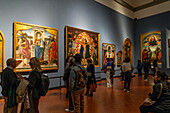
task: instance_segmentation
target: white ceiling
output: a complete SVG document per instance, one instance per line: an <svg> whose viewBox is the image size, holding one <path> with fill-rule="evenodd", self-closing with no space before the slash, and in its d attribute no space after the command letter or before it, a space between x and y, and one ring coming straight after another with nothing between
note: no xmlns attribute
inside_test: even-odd
<svg viewBox="0 0 170 113"><path fill-rule="evenodd" d="M155 0L122 0L124 1L133 7L136 7L141 6L154 1Z"/></svg>
<svg viewBox="0 0 170 113"><path fill-rule="evenodd" d="M100 3L116 11L133 19L135 18L139 19L147 17L158 14L165 12L170 11L170 0L166 2L161 3L150 7L146 8L136 11L135 12L127 8L122 5L121 5L114 0L95 0L95 1ZM145 4L149 2L152 2L153 0L125 0L123 1L128 1L128 2L130 6L130 3L136 4L140 6L143 4ZM155 1L157 0L154 0Z"/></svg>

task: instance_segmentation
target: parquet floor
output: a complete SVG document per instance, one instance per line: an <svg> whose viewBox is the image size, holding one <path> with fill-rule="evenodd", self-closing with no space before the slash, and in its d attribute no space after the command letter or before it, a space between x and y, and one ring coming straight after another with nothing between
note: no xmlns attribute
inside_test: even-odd
<svg viewBox="0 0 170 113"><path fill-rule="evenodd" d="M97 92L95 92L93 97L91 97L85 96L85 113L140 113L139 108L143 101L147 96L148 93L152 91L153 81L153 77L150 76L148 81L144 81L143 78L133 77L131 83L131 88L129 93L125 92L123 92L123 83L119 78L115 78L114 80L114 84L112 88L106 88L106 81L104 80L100 82L98 82ZM65 88L62 88L61 91L58 89L54 90L50 90L46 96L45 97L41 97L40 101L39 110L40 108L40 113L65 113L64 109L68 107L68 99L65 98L65 94L66 92ZM0 113L4 113L2 112L3 104L3 99L1 99L0 102Z"/></svg>

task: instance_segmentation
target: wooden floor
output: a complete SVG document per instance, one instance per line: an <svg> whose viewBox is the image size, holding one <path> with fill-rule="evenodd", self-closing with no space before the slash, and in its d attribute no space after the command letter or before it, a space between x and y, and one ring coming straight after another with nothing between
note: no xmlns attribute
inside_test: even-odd
<svg viewBox="0 0 170 113"><path fill-rule="evenodd" d="M140 113L139 108L143 101L147 96L148 93L152 91L153 81L153 77L150 76L148 81L144 81L143 78L133 77L131 83L131 88L129 93L123 91L123 83L119 78L115 78L113 88L106 88L106 81L104 80L100 82L98 82L97 92L93 94L95 95L92 97L85 96L85 113ZM46 96L41 98L40 101L39 110L40 108L40 113L65 113L64 109L67 108L68 108L68 99L65 98L65 95L66 91L64 87L61 91L59 89L55 90L50 90ZM0 113L4 113L2 112L3 106L3 99L1 99L0 102Z"/></svg>

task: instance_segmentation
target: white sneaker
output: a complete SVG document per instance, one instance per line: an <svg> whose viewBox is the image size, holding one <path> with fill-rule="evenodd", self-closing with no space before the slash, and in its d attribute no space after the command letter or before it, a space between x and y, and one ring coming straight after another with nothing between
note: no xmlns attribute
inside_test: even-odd
<svg viewBox="0 0 170 113"><path fill-rule="evenodd" d="M146 81L148 81L148 79L143 80Z"/></svg>
<svg viewBox="0 0 170 113"><path fill-rule="evenodd" d="M127 90L128 93L131 91Z"/></svg>
<svg viewBox="0 0 170 113"><path fill-rule="evenodd" d="M128 90L124 89L124 93L125 92Z"/></svg>
<svg viewBox="0 0 170 113"><path fill-rule="evenodd" d="M74 110L69 110L68 108L64 110L66 111L64 112L74 112Z"/></svg>

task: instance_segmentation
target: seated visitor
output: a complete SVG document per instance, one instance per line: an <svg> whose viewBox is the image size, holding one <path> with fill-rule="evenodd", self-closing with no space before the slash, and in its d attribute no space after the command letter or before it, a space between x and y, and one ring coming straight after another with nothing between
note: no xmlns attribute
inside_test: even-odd
<svg viewBox="0 0 170 113"><path fill-rule="evenodd" d="M163 72L159 71L155 74L154 81L155 81L155 85L153 86L153 90L152 94L149 94L149 98L154 101L156 101L153 105L149 106L147 106L141 105L140 108L141 113L147 113L151 112L158 113L170 113L170 92L169 92L167 84L165 80L166 76L167 75Z"/></svg>

